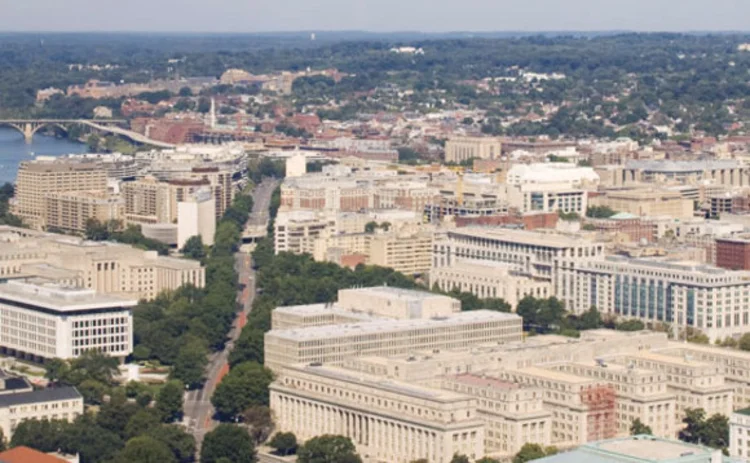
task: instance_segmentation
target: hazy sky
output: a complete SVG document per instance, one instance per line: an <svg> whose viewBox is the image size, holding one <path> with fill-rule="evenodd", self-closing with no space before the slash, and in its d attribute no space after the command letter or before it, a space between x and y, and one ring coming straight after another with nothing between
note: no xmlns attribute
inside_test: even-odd
<svg viewBox="0 0 750 463"><path fill-rule="evenodd" d="M606 30L619 29L657 31L720 30L750 30L750 0L115 0L0 0L0 31L187 31L240 32L314 30L426 31L467 31Z"/></svg>

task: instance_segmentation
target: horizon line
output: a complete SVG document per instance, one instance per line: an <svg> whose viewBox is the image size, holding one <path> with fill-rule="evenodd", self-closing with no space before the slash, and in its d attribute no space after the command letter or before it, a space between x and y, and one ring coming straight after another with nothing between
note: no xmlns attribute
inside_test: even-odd
<svg viewBox="0 0 750 463"><path fill-rule="evenodd" d="M521 34L525 35L544 34L698 34L702 35L717 34L725 35L732 34L750 34L750 29L745 30L737 29L680 29L670 30L604 29L542 29L484 30L448 30L444 31L400 30L381 31L362 29L309 29L287 30L249 31L219 31L203 30L197 31L175 30L127 30L94 30L0 30L0 35L15 34L138 34L173 35L273 35L308 34L356 34L389 35L404 34L423 35L482 34Z"/></svg>

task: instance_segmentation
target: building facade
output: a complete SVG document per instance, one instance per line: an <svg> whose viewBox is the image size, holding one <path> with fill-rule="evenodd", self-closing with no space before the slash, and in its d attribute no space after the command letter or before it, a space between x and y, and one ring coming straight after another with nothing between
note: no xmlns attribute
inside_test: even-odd
<svg viewBox="0 0 750 463"><path fill-rule="evenodd" d="M459 163L473 159L495 159L501 157L502 147L501 139L490 137L455 137L446 141L445 150L445 162Z"/></svg>

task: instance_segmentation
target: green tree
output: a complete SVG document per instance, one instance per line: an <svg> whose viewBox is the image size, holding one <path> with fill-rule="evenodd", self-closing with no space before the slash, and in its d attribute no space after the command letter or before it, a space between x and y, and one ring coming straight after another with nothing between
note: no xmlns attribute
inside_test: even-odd
<svg viewBox="0 0 750 463"><path fill-rule="evenodd" d="M351 440L347 437L335 435L323 435L312 438L299 447L297 453L298 457L296 462L301 463L361 463L361 459L357 453L354 445Z"/></svg>
<svg viewBox="0 0 750 463"><path fill-rule="evenodd" d="M87 404L97 405L102 403L103 398L109 391L109 387L105 384L93 379L86 379L77 385L78 390Z"/></svg>
<svg viewBox="0 0 750 463"><path fill-rule="evenodd" d="M639 435L643 434L648 435L652 435L653 433L651 428L643 423L638 417L631 423L630 430L630 435Z"/></svg>
<svg viewBox="0 0 750 463"><path fill-rule="evenodd" d="M513 458L512 463L524 463L538 459L544 458L547 454L544 449L539 444L531 443L525 443L522 447L516 454Z"/></svg>
<svg viewBox="0 0 750 463"><path fill-rule="evenodd" d="M368 233L373 233L378 227L378 226L377 222L373 221L369 221L365 226L365 232Z"/></svg>
<svg viewBox="0 0 750 463"><path fill-rule="evenodd" d="M208 356L209 352L203 343L198 340L192 340L179 348L179 352L175 360L173 368L170 376L178 380L192 388L200 386L205 379L205 368L208 362Z"/></svg>
<svg viewBox="0 0 750 463"><path fill-rule="evenodd" d="M680 440L690 443L700 444L715 448L724 450L728 447L729 437L729 423L727 417L719 414L715 414L707 419L703 409L691 409L689 408L685 410L685 416L682 421L687 425L679 433Z"/></svg>
<svg viewBox="0 0 750 463"><path fill-rule="evenodd" d="M62 444L62 437L64 429L68 426L67 422L60 420L42 420L33 419L21 421L17 426L10 441L10 447L24 446L31 447L43 452L53 452L60 448Z"/></svg>
<svg viewBox="0 0 750 463"><path fill-rule="evenodd" d="M149 434L151 430L157 427L161 424L160 416L159 412L153 409L141 409L130 418L125 428L125 434L128 439L131 439L145 434Z"/></svg>
<svg viewBox="0 0 750 463"><path fill-rule="evenodd" d="M169 423L181 420L183 413L183 386L181 382L173 380L166 383L158 392L156 402L156 408L161 415L163 421Z"/></svg>
<svg viewBox="0 0 750 463"><path fill-rule="evenodd" d="M119 453L115 459L115 463L130 463L134 462L143 463L177 463L177 460L167 446L163 443L149 436L139 436L128 441L123 450Z"/></svg>
<svg viewBox="0 0 750 463"><path fill-rule="evenodd" d="M165 444L170 450L179 463L189 463L194 461L196 450L196 443L195 438L180 425L170 424L163 424L150 431L149 436Z"/></svg>
<svg viewBox="0 0 750 463"><path fill-rule="evenodd" d="M234 463L256 463L256 456L255 447L251 438L245 430L238 426L229 424L221 424L205 435L202 447L200 461L202 463L217 463L220 459L225 458Z"/></svg>
<svg viewBox="0 0 750 463"><path fill-rule="evenodd" d="M254 405L242 412L242 421L248 426L249 432L257 446L266 441L273 431L275 426L271 409L267 406L261 405Z"/></svg>
<svg viewBox="0 0 750 463"><path fill-rule="evenodd" d="M617 212L606 206L589 206L586 212L586 216L592 218L608 218L616 214Z"/></svg>
<svg viewBox="0 0 750 463"><path fill-rule="evenodd" d="M645 326L643 322L637 319L630 319L617 324L616 326L616 330L623 331L640 331L645 329Z"/></svg>
<svg viewBox="0 0 750 463"><path fill-rule="evenodd" d="M740 349L744 351L750 351L750 333L745 333L747 334L743 334L738 343L739 350Z"/></svg>
<svg viewBox="0 0 750 463"><path fill-rule="evenodd" d="M206 251L202 239L200 235L196 235L189 238L185 243L181 251L183 255L189 258L197 260L203 260L206 256Z"/></svg>
<svg viewBox="0 0 750 463"><path fill-rule="evenodd" d="M108 461L114 457L118 450L122 448L124 443L120 436L114 432L97 425L94 420L90 415L81 415L73 423L63 427L61 435L61 445L57 448L64 452L73 454L78 453L82 456L81 463L92 463L104 461Z"/></svg>
<svg viewBox="0 0 750 463"><path fill-rule="evenodd" d="M466 455L458 454L454 454L451 460L450 459L450 463L471 463L469 459Z"/></svg>
<svg viewBox="0 0 750 463"><path fill-rule="evenodd" d="M282 432L275 435L268 444L268 446L274 448L277 455L286 456L295 454L298 446L296 435L290 432Z"/></svg>
<svg viewBox="0 0 750 463"><path fill-rule="evenodd" d="M244 362L256 362L262 364L264 363L264 331L248 325L248 328L243 330L235 345L234 349L230 352L229 359L229 363L231 367Z"/></svg>
<svg viewBox="0 0 750 463"><path fill-rule="evenodd" d="M475 463L500 463L500 460L488 457L483 457L476 461Z"/></svg>
<svg viewBox="0 0 750 463"><path fill-rule="evenodd" d="M269 405L268 387L274 378L272 372L259 364L252 362L246 362L233 367L217 387L211 399L217 413L222 420L232 420L252 405Z"/></svg>

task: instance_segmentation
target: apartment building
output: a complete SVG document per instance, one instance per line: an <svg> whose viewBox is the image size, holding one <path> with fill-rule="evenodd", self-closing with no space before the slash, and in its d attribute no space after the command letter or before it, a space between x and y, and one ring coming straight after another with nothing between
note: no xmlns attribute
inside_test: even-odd
<svg viewBox="0 0 750 463"><path fill-rule="evenodd" d="M11 281L0 285L0 346L5 352L37 359L62 358L74 358L89 350L97 350L113 357L124 358L132 352L133 344L132 309L138 300L97 293L93 290L67 287L50 283Z"/></svg>
<svg viewBox="0 0 750 463"><path fill-rule="evenodd" d="M431 287L436 286L446 292L456 289L462 292L468 292L482 299L493 298L502 298L515 309L520 300L527 296L538 298L548 298L552 296L552 285L550 281L539 279L535 279L514 270L511 264L486 261L459 260L449 266L437 268L430 271L429 282Z"/></svg>
<svg viewBox="0 0 750 463"><path fill-rule="evenodd" d="M92 242L78 238L46 233L31 233L27 230L0 226L0 275L7 279L37 277L60 283L68 283L74 280L83 287L105 294L118 294L138 299L153 299L164 290L173 290L187 284L202 288L205 284L205 271L198 261L160 256L154 251L144 251L128 245L108 242Z"/></svg>
<svg viewBox="0 0 750 463"><path fill-rule="evenodd" d="M107 173L100 163L92 162L83 162L72 160L58 160L54 158L41 157L33 161L20 162L17 175L15 194L11 208L11 212L23 219L26 224L35 229L42 229L46 226L47 196L51 194L79 191L107 191Z"/></svg>
<svg viewBox="0 0 750 463"><path fill-rule="evenodd" d="M550 282L555 296L565 302L568 310L578 312L588 310L589 306L584 307L577 304L572 293L574 278L573 270L586 262L604 259L604 247L602 243L589 241L579 236L535 231L525 231L502 229L463 228L449 231L435 240L433 256L433 269L448 267L461 260L484 261L497 262L509 264L513 270L535 279Z"/></svg>
<svg viewBox="0 0 750 463"><path fill-rule="evenodd" d="M357 452L367 461L384 461L396 463L407 463L422 458L438 463L449 463L454 454L464 454L473 460L485 456L483 423L478 417L476 399L447 391L422 387L318 364L288 366L270 388L270 404L276 415L278 430L293 432L301 441L323 434L334 434L349 437L357 448Z"/></svg>
<svg viewBox="0 0 750 463"><path fill-rule="evenodd" d="M318 326L304 329L280 330L273 329L265 334L265 365L276 372L291 364L317 362L339 366L346 359L351 357L381 355L396 355L418 350L468 347L484 343L501 343L520 339L522 332L521 319L517 315L480 310L471 312L463 312L438 318L376 321L369 323Z"/></svg>
<svg viewBox="0 0 750 463"><path fill-rule="evenodd" d="M453 137L446 141L445 150L445 162L459 163L473 159L495 159L500 157L502 152L502 143L499 138L491 137Z"/></svg>
<svg viewBox="0 0 750 463"><path fill-rule="evenodd" d="M172 200L172 193L168 184L160 181L153 177L146 177L135 181L125 182L120 186L125 208L124 218L127 223L142 224L173 223L177 215L176 205Z"/></svg>
<svg viewBox="0 0 750 463"><path fill-rule="evenodd" d="M750 185L750 179L747 166L736 160L679 161L657 160L631 160L624 165L616 166L602 166L602 169L610 170L606 177L611 186L625 186L640 183L673 183L689 185L693 185L703 182L712 182L717 185L736 187L745 187Z"/></svg>
<svg viewBox="0 0 750 463"><path fill-rule="evenodd" d="M83 396L73 387L61 387L35 390L26 378L12 376L4 371L0 371L0 429L8 440L12 437L18 425L24 421L33 419L38 420L63 420L71 422L84 412Z"/></svg>
<svg viewBox="0 0 750 463"><path fill-rule="evenodd" d="M274 244L275 253L288 252L297 254L306 253L312 254L314 250L313 245L314 238L328 235L338 235L336 215L328 213L319 213L308 211L290 211L280 212L275 219Z"/></svg>
<svg viewBox="0 0 750 463"><path fill-rule="evenodd" d="M596 307L601 312L627 318L637 318L646 322L671 323L678 331L689 327L699 329L712 339L723 339L728 336L740 336L748 330L750 323L747 301L750 296L750 273L746 271L731 271L693 262L671 261L660 259L633 259L617 256L610 256L603 260L583 263L573 270L573 277L568 295L572 307Z"/></svg>
<svg viewBox="0 0 750 463"><path fill-rule="evenodd" d="M465 373L445 377L442 382L442 389L476 398L477 415L485 423L485 452L494 456L512 457L527 443L532 442L545 447L551 445L552 413L544 408L543 403L544 390L540 387L529 387L481 375Z"/></svg>
<svg viewBox="0 0 750 463"><path fill-rule="evenodd" d="M124 213L124 203L119 196L111 194L105 190L97 190L93 191L73 191L47 194L45 198L45 209L44 216L47 230L54 230L67 233L82 234L86 232L86 225L90 218L104 224L110 221L121 221Z"/></svg>

